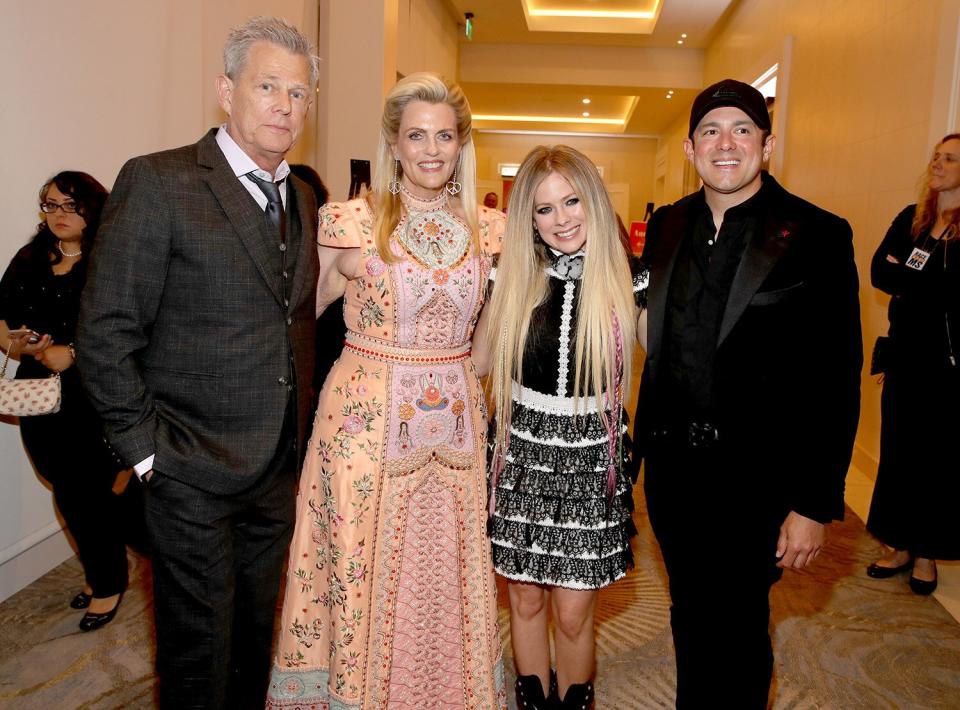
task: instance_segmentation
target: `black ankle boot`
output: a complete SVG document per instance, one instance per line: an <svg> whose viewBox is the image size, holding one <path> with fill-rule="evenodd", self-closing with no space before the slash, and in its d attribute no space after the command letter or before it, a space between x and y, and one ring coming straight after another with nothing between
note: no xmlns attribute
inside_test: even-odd
<svg viewBox="0 0 960 710"><path fill-rule="evenodd" d="M518 710L547 710L549 706L539 677L535 675L527 675L525 676L518 676L515 685L516 699Z"/></svg>
<svg viewBox="0 0 960 710"><path fill-rule="evenodd" d="M557 675L555 669L550 669L550 683L549 694L547 700L547 704L550 709L554 710L561 707L559 696Z"/></svg>
<svg viewBox="0 0 960 710"><path fill-rule="evenodd" d="M590 680L585 683L579 684L574 684L569 687L563 699L557 706L559 708L568 708L572 710L591 710L594 706L594 688Z"/></svg>

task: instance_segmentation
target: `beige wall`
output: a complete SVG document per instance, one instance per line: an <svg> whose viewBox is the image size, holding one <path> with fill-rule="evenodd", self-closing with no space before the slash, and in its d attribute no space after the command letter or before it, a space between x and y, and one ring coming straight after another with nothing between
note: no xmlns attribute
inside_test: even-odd
<svg viewBox="0 0 960 710"><path fill-rule="evenodd" d="M316 169L324 180L334 201L347 198L350 181L350 159L367 159L374 163L382 101L386 92L395 82L397 67L397 0L320 0L320 24L319 49L321 68L317 106L318 126L318 151Z"/></svg>
<svg viewBox="0 0 960 710"><path fill-rule="evenodd" d="M584 153L597 165L603 168L605 182L612 191L629 190L629 196L624 195L628 204L617 208L628 227L631 220L641 220L647 201L653 201L653 183L654 165L657 149L657 140L646 138L623 138L556 136L527 134L510 134L476 133L475 138L478 162L477 172L480 195L493 188L499 195L501 181L497 172L499 163L520 163L529 151L537 145L567 144ZM614 194L615 204L619 201Z"/></svg>
<svg viewBox="0 0 960 710"><path fill-rule="evenodd" d="M457 20L443 0L416 0L399 2L399 39L397 55L397 73L404 75L419 71L435 71L453 80L457 79L459 54L458 49L459 30Z"/></svg>
<svg viewBox="0 0 960 710"><path fill-rule="evenodd" d="M317 152L316 167L326 183L332 199L341 200L347 198L350 180L349 167L352 158L369 160L374 169L383 99L399 76L421 71L434 71L455 79L458 65L457 23L442 0L417 0L413 2L392 0L319 0L320 12L319 47L322 60L320 90L318 98Z"/></svg>
<svg viewBox="0 0 960 710"><path fill-rule="evenodd" d="M956 126L956 89L955 64L960 3L955 0L832 0L828 2L783 2L779 0L741 0L708 49L705 60L705 85L729 76L750 82L774 62L786 62L786 94L778 96L780 156L783 162L777 176L792 191L848 219L854 229L856 255L861 277L861 298L865 345L868 353L876 336L886 330L886 299L869 286L869 260L893 217L907 204L915 201L916 186L935 139ZM863 381L862 415L855 462L869 475L874 475L879 448L879 385L866 375ZM811 333L811 357L816 357L816 336Z"/></svg>
<svg viewBox="0 0 960 710"><path fill-rule="evenodd" d="M654 198L657 206L673 203L690 192L690 185L684 185L685 170L690 171L687 167L688 161L682 147L683 140L687 138L688 126L688 120L685 116L673 123L665 133L661 141L656 160Z"/></svg>

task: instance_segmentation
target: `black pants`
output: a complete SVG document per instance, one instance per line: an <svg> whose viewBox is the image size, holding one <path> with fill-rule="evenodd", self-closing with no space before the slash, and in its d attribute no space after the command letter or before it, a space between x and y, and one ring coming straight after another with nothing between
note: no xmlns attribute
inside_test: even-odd
<svg viewBox="0 0 960 710"><path fill-rule="evenodd" d="M139 510L125 511L126 503L137 503L134 496L117 497L112 490L120 465L104 442L99 420L73 381L64 375L61 411L54 414L20 418L20 430L24 445L40 475L51 484L56 504L75 541L87 583L93 591L93 596L101 598L124 592L128 579L125 539L125 521L137 519Z"/></svg>
<svg viewBox="0 0 960 710"><path fill-rule="evenodd" d="M187 708L263 708L269 679L273 626L282 567L292 535L295 512L296 457L291 435L281 444L270 470L248 489L239 494L220 496L186 485L175 478L176 473L157 470L145 488L145 511L153 558L154 591L157 635L157 668L160 681L160 707L168 710L183 710Z"/></svg>
<svg viewBox="0 0 960 710"><path fill-rule="evenodd" d="M727 707L766 709L774 659L769 632L769 590L782 573L775 565L776 541L786 512L764 500L763 491L731 462L734 458L720 447L704 450L669 444L654 447L646 459L645 489L650 521L662 551L668 575L672 603L671 622L677 662L677 709Z"/></svg>

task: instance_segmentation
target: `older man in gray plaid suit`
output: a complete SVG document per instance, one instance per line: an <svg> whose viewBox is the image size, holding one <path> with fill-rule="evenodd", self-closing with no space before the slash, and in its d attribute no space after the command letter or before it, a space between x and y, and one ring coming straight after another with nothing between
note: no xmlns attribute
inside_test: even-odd
<svg viewBox="0 0 960 710"><path fill-rule="evenodd" d="M289 173L284 156L297 139L312 101L318 71L307 40L293 27L275 18L255 18L231 33L225 48L225 73L217 79L218 98L229 119L194 145L133 159L122 168L103 218L82 303L77 350L85 384L106 425L109 441L145 481L146 520L152 543L161 706L167 708L263 707L279 578L294 520L295 479L304 450L313 366L317 212L312 190Z"/></svg>

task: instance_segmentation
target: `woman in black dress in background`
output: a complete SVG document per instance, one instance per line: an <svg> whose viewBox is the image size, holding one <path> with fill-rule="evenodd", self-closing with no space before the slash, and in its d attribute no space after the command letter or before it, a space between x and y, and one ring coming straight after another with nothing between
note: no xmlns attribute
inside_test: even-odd
<svg viewBox="0 0 960 710"><path fill-rule="evenodd" d="M40 208L45 214L32 241L17 252L0 281L0 345L20 360L16 379L49 377L54 372L61 374L62 402L58 413L20 418L20 429L24 444L39 474L51 484L57 505L75 540L86 577L86 587L71 601L72 608L88 610L79 624L84 632L101 627L113 619L127 584L127 560L123 533L121 499L111 490L122 467L104 442L100 422L82 389L77 369L74 342L81 291L85 282L86 261L108 193L102 185L85 172L64 171L51 178L40 190ZM11 335L11 331L31 330L37 334Z"/></svg>
<svg viewBox="0 0 960 710"><path fill-rule="evenodd" d="M936 146L917 205L910 205L897 216L872 260L872 285L892 296L889 307L891 354L883 385L880 467L866 528L894 552L870 565L866 572L873 578L886 578L911 568L910 587L916 594L930 594L937 587L936 559L960 560L960 523L955 508L960 496L958 431L960 424L960 255L960 134L949 134Z"/></svg>

